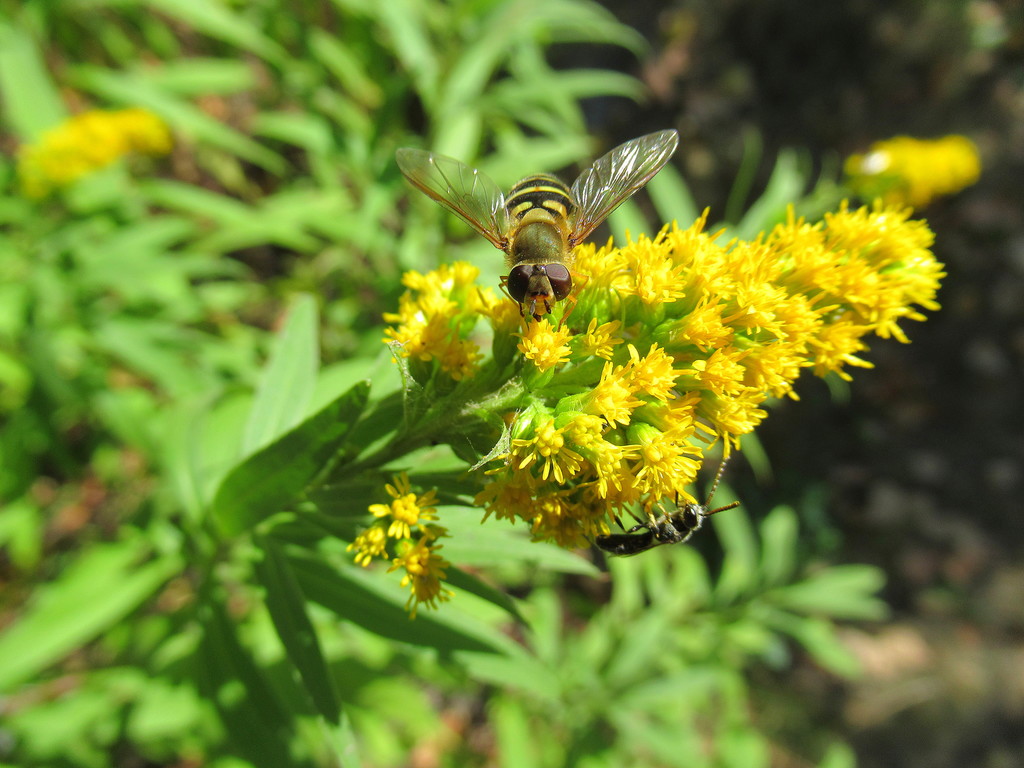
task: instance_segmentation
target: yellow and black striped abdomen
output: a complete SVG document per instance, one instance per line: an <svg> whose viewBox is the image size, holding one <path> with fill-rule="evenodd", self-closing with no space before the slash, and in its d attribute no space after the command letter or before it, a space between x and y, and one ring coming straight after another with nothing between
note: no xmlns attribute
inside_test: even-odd
<svg viewBox="0 0 1024 768"><path fill-rule="evenodd" d="M514 186L507 197L506 206L514 220L520 220L532 209L541 208L563 219L568 217L575 208L568 187L555 177L547 175L535 175L523 179Z"/></svg>

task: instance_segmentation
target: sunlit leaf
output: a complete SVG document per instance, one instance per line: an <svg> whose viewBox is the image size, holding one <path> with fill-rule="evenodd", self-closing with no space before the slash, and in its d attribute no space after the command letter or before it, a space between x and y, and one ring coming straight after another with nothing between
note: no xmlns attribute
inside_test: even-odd
<svg viewBox="0 0 1024 768"><path fill-rule="evenodd" d="M2 102L5 127L25 142L36 141L44 131L60 123L68 113L31 34L26 30L0 20L0 102Z"/></svg>
<svg viewBox="0 0 1024 768"><path fill-rule="evenodd" d="M257 563L256 572L264 588L268 610L289 658L299 672L305 687L317 709L327 721L336 725L340 723L340 703L332 675L324 658L317 635L306 611L306 599L279 544L271 537L261 537L258 542L264 556Z"/></svg>
<svg viewBox="0 0 1024 768"><path fill-rule="evenodd" d="M420 608L415 619L411 619L405 607L407 592L398 586L399 579L392 573L386 580L355 565L335 567L315 558L290 553L289 557L301 589L308 598L341 617L384 637L414 644L432 647L447 651L464 650L499 652L508 646L507 640L480 623L460 613L452 603L444 603L437 612Z"/></svg>
<svg viewBox="0 0 1024 768"><path fill-rule="evenodd" d="M243 641L237 634L237 627L220 603L210 600L202 608L203 639L199 647L197 684L200 690L217 708L234 748L249 759L258 768L276 768L291 764L288 745L292 719Z"/></svg>
<svg viewBox="0 0 1024 768"><path fill-rule="evenodd" d="M296 502L316 476L325 470L345 442L353 425L361 414L367 400L368 384L361 383L279 438L242 461L222 481L212 503L212 515L224 532L233 535L247 530L269 516Z"/></svg>
<svg viewBox="0 0 1024 768"><path fill-rule="evenodd" d="M262 374L244 434L242 444L244 453L248 454L262 447L298 424L306 414L315 386L320 361L318 316L316 299L307 294L296 296L291 305L284 326L275 338L267 364Z"/></svg>
<svg viewBox="0 0 1024 768"><path fill-rule="evenodd" d="M150 546L140 538L112 543L95 544L78 555L54 581L38 587L18 619L0 635L0 690L6 690L31 678L75 649L93 640L108 628L126 617L183 567L179 557L164 555L148 561Z"/></svg>

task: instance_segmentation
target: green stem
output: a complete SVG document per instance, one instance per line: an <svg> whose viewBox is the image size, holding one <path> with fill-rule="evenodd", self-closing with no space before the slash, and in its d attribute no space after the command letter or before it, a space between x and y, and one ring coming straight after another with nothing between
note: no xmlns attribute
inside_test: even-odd
<svg viewBox="0 0 1024 768"><path fill-rule="evenodd" d="M521 378L513 377L495 390L485 382L474 382L473 386L460 387L428 408L416 424L407 424L396 433L388 443L370 455L339 468L340 473L345 476L353 476L365 471L378 468L427 445L447 441L481 420L481 414L500 414L516 408L521 404L527 389ZM480 389L489 390L481 396Z"/></svg>

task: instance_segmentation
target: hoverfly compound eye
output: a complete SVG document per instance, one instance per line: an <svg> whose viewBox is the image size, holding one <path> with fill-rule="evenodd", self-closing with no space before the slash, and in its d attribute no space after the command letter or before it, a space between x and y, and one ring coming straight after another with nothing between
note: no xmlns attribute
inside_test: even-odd
<svg viewBox="0 0 1024 768"><path fill-rule="evenodd" d="M522 304L526 299L531 277L532 266L528 265L521 265L513 268L510 272L507 278L507 289L510 296L517 302Z"/></svg>
<svg viewBox="0 0 1024 768"><path fill-rule="evenodd" d="M572 280L569 271L564 265L555 263L546 265L545 272L550 283L555 300L563 300L569 295L572 289Z"/></svg>

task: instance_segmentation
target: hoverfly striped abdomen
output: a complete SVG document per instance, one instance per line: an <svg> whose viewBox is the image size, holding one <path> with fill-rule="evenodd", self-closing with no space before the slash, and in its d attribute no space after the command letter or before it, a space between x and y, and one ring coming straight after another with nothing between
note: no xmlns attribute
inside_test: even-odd
<svg viewBox="0 0 1024 768"><path fill-rule="evenodd" d="M539 174L522 179L510 192L506 204L509 215L520 221L531 209L540 208L566 220L576 208L568 187L555 177L543 174Z"/></svg>

